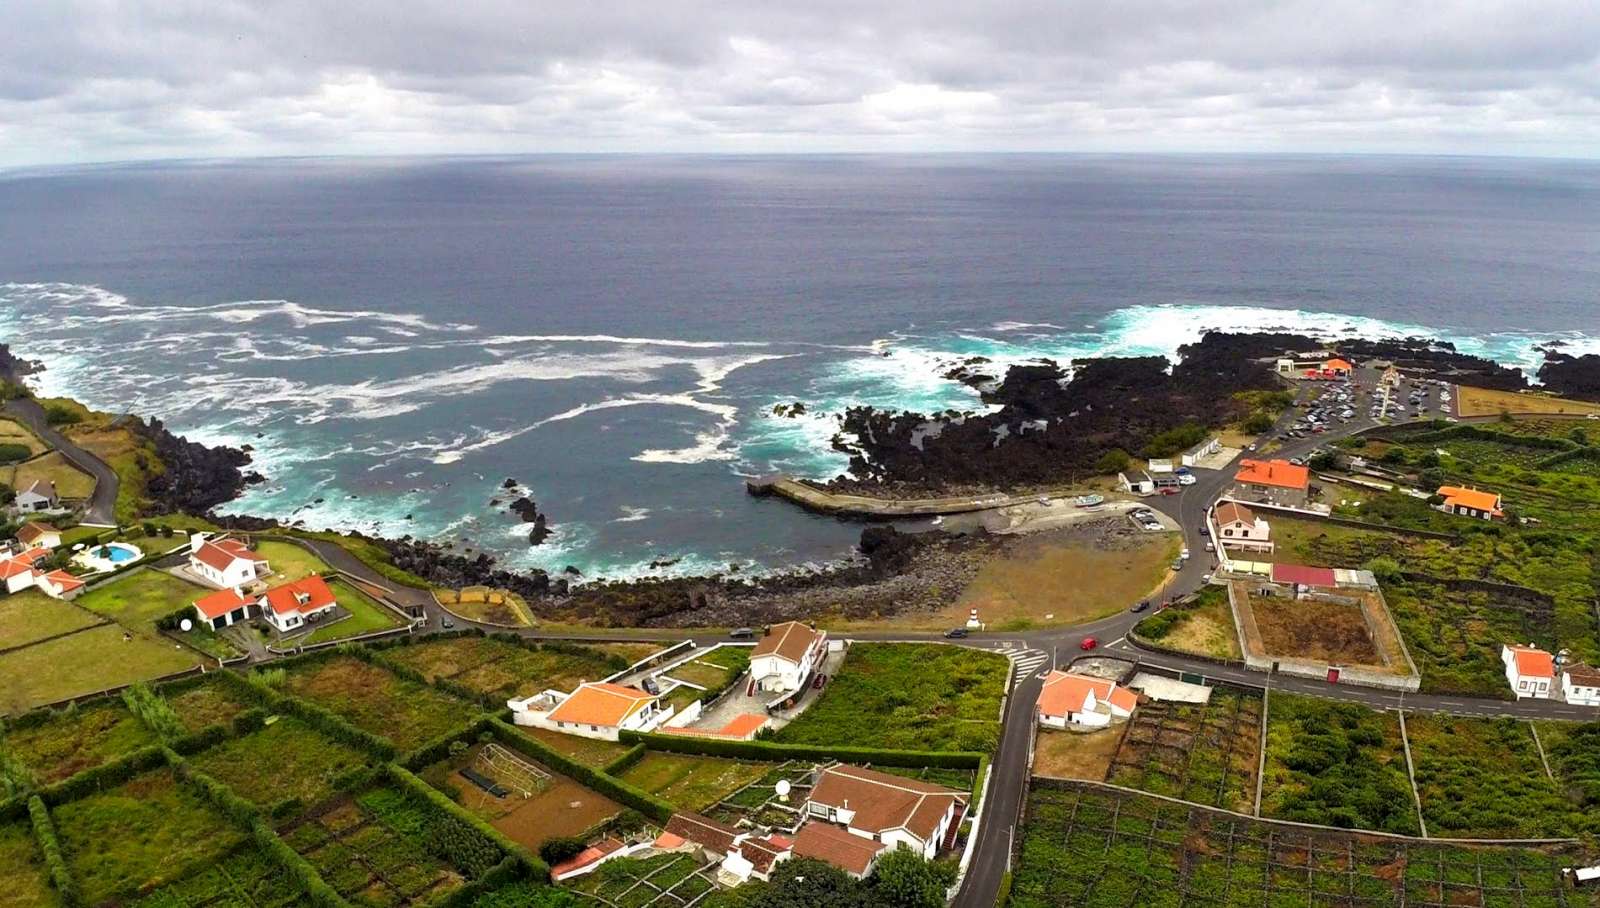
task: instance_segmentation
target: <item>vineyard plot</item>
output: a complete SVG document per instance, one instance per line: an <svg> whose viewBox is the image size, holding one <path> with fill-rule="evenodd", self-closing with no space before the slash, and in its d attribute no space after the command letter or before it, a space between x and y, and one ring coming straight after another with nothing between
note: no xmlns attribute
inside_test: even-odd
<svg viewBox="0 0 1600 908"><path fill-rule="evenodd" d="M1112 763L1108 781L1120 785L1207 805L1248 812L1253 809L1258 761L1262 707L1259 695L1244 689L1220 686L1213 689L1208 704L1153 702L1138 707Z"/></svg>

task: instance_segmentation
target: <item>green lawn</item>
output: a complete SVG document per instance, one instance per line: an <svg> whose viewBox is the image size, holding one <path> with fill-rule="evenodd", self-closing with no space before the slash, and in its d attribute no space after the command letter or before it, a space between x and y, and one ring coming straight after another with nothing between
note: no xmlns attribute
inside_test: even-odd
<svg viewBox="0 0 1600 908"><path fill-rule="evenodd" d="M760 779L773 767L769 764L745 762L717 758L656 752L650 752L620 775L621 780L659 796L680 810L703 811L743 787Z"/></svg>
<svg viewBox="0 0 1600 908"><path fill-rule="evenodd" d="M395 647L384 651L385 658L412 668L431 680L446 678L478 691L506 698L528 696L546 689L570 690L583 680L598 680L628 666L625 656L606 654L595 648L564 644L547 644L535 646L486 637L465 636Z"/></svg>
<svg viewBox="0 0 1600 908"><path fill-rule="evenodd" d="M305 807L311 807L333 794L339 777L370 762L361 752L328 739L292 717L280 717L270 725L243 737L233 739L190 760L196 768L226 784L239 794L259 806L268 807L292 800Z"/></svg>
<svg viewBox="0 0 1600 908"><path fill-rule="evenodd" d="M163 571L147 567L127 574L116 581L80 596L74 603L107 617L140 634L150 636L162 643L155 626L156 621L190 605L212 590L189 583ZM240 654L237 648L206 628L198 627L187 633L175 632L185 643L214 658L231 658Z"/></svg>
<svg viewBox="0 0 1600 908"><path fill-rule="evenodd" d="M340 606L350 612L351 616L317 629L304 639L305 645L348 638L400 626L402 622L394 613L351 585L341 580L330 581L329 586Z"/></svg>
<svg viewBox="0 0 1600 908"><path fill-rule="evenodd" d="M109 624L0 655L0 712L17 713L39 706L135 682L166 676L198 665L201 656L170 641L159 641L136 634L125 640L123 627Z"/></svg>
<svg viewBox="0 0 1600 908"><path fill-rule="evenodd" d="M1398 720L1394 713L1320 698L1273 693L1268 714L1268 730L1262 812L1266 817L1326 825L1417 835L1420 831L1404 758Z"/></svg>
<svg viewBox="0 0 1600 908"><path fill-rule="evenodd" d="M246 835L191 791L178 785L170 769L140 775L121 786L55 807L52 812L62 847L86 905L98 905L114 899L120 899L181 878L229 853L245 840Z"/></svg>
<svg viewBox="0 0 1600 908"><path fill-rule="evenodd" d="M38 724L9 729L0 741L0 748L29 769L40 784L50 784L123 756L137 749L157 743L156 736L116 698L65 710Z"/></svg>
<svg viewBox="0 0 1600 908"><path fill-rule="evenodd" d="M467 703L426 686L402 679L384 670L351 657L339 656L330 659L289 669L286 691L314 702L337 713L359 728L388 739L404 751L434 739L473 720L479 713L477 705Z"/></svg>
<svg viewBox="0 0 1600 908"><path fill-rule="evenodd" d="M104 620L93 614L66 602L53 599L33 588L0 599L0 649L6 649L93 625Z"/></svg>
<svg viewBox="0 0 1600 908"><path fill-rule="evenodd" d="M563 754L586 766L598 769L605 767L628 751L629 746L614 742L577 736L534 727L518 728L523 735L533 738L551 749Z"/></svg>
<svg viewBox="0 0 1600 908"><path fill-rule="evenodd" d="M786 743L991 752L997 747L1000 733L999 709L1010 664L1004 656L961 647L936 644L860 643L851 646L842 668L820 695L797 719L779 731L774 740Z"/></svg>
<svg viewBox="0 0 1600 908"><path fill-rule="evenodd" d="M256 541L254 549L268 560L272 576L268 579L273 586L315 574L327 574L330 569L324 561L311 552L292 543L264 539Z"/></svg>
<svg viewBox="0 0 1600 908"><path fill-rule="evenodd" d="M48 875L29 824L25 821L0 825L0 880L4 880L4 886L0 888L0 908L46 908L58 905L59 901L48 883Z"/></svg>
<svg viewBox="0 0 1600 908"><path fill-rule="evenodd" d="M179 716L187 731L192 733L214 725L228 723L249 707L232 693L232 689L225 684L214 680L209 680L176 693L164 694Z"/></svg>
<svg viewBox="0 0 1600 908"><path fill-rule="evenodd" d="M1526 837L1548 838L1574 834L1589 823L1546 774L1527 723L1510 719L1480 719L1408 714L1407 725L1418 788L1429 835L1513 838Z"/></svg>

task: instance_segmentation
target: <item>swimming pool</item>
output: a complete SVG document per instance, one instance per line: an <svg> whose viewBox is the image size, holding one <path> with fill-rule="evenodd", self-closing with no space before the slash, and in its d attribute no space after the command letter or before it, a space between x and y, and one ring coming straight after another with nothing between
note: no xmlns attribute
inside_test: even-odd
<svg viewBox="0 0 1600 908"><path fill-rule="evenodd" d="M141 555L141 551L135 547L120 543L110 543L101 547L95 553L115 564L120 564L138 559Z"/></svg>

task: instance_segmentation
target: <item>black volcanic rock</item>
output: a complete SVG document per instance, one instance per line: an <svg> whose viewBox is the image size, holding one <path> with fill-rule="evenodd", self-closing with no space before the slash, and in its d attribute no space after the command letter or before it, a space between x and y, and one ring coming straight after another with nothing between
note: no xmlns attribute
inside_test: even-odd
<svg viewBox="0 0 1600 908"><path fill-rule="evenodd" d="M1538 374L1541 383L1548 389L1569 397L1600 402L1600 355L1592 354L1573 356L1553 350L1546 350L1546 360Z"/></svg>
<svg viewBox="0 0 1600 908"><path fill-rule="evenodd" d="M522 496L511 502L508 508L514 513L525 523L534 522L539 515L539 511L535 502L526 496Z"/></svg>
<svg viewBox="0 0 1600 908"><path fill-rule="evenodd" d="M145 490L150 502L148 510L155 514L182 513L204 515L217 505L235 498L247 484L265 480L258 472L243 473L242 468L250 463L251 456L242 450L225 446L210 447L172 434L158 418L145 422L134 419L132 423L134 432L151 442L158 458L166 469L149 479Z"/></svg>

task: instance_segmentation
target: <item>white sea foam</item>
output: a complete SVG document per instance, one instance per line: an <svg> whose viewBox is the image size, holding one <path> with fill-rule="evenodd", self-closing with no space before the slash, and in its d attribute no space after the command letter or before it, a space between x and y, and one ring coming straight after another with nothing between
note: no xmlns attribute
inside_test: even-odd
<svg viewBox="0 0 1600 908"><path fill-rule="evenodd" d="M624 505L619 508L625 513L622 517L615 518L610 522L617 523L628 523L644 521L650 517L653 509L646 507L637 507Z"/></svg>

